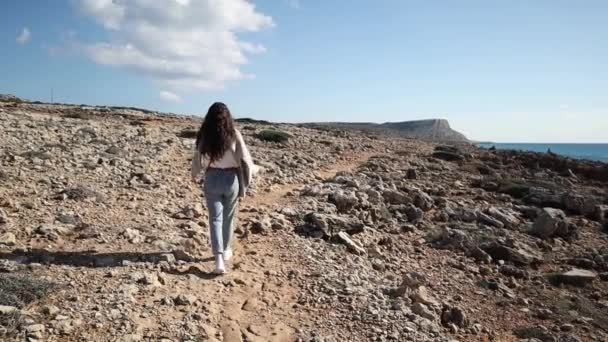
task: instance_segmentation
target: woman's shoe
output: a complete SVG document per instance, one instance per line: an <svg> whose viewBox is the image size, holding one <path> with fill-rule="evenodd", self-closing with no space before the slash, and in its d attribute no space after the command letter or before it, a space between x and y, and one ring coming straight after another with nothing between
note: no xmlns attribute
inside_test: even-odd
<svg viewBox="0 0 608 342"><path fill-rule="evenodd" d="M229 249L224 250L223 256L223 260L226 262L230 261L233 255L233 251L232 248L227 248Z"/></svg>
<svg viewBox="0 0 608 342"><path fill-rule="evenodd" d="M225 266L224 264L224 260L222 255L218 254L217 256L216 254L215 266L215 270L212 272L217 275L225 274L226 272Z"/></svg>

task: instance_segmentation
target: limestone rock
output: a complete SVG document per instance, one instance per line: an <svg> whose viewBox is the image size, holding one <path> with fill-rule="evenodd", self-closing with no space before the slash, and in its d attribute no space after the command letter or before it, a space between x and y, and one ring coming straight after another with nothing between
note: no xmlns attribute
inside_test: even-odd
<svg viewBox="0 0 608 342"><path fill-rule="evenodd" d="M432 310L430 310L428 306L419 302L415 303L412 307L412 312L422 317L430 320L434 320L435 319L435 315Z"/></svg>
<svg viewBox="0 0 608 342"><path fill-rule="evenodd" d="M543 208L539 216L534 223L530 232L530 234L546 239L555 236L566 236L569 231L569 226L566 220L566 215L562 210L551 208Z"/></svg>
<svg viewBox="0 0 608 342"><path fill-rule="evenodd" d="M356 253L354 254L362 255L366 254L366 252L364 248L358 243L352 240L348 234L344 232L339 232L337 235L341 242L345 244L351 252Z"/></svg>
<svg viewBox="0 0 608 342"><path fill-rule="evenodd" d="M597 274L595 272L586 270L579 269L575 269L562 273L553 275L549 278L555 283L561 283L573 285L578 286L584 286L592 282L597 278Z"/></svg>
<svg viewBox="0 0 608 342"><path fill-rule="evenodd" d="M15 234L8 232L7 233L0 235L0 245L11 246L15 246L17 241L16 238Z"/></svg>

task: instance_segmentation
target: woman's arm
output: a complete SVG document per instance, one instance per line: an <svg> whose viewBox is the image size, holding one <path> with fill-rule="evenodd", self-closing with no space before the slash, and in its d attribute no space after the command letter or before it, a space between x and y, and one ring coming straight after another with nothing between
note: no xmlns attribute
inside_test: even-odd
<svg viewBox="0 0 608 342"><path fill-rule="evenodd" d="M198 148L195 148L194 153L192 158L191 169L191 177L194 182L197 182L199 176L201 171L202 167L201 153L199 152Z"/></svg>
<svg viewBox="0 0 608 342"><path fill-rule="evenodd" d="M238 144L237 148L240 152L240 156L243 162L247 164L249 171L247 175L246 174L248 183L250 183L252 179L252 175L255 167L253 160L249 151L240 132L241 131L236 130L236 144Z"/></svg>

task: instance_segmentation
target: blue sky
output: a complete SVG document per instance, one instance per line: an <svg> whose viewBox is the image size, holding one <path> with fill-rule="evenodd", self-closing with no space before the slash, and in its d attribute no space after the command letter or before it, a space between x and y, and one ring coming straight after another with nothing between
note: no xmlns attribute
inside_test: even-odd
<svg viewBox="0 0 608 342"><path fill-rule="evenodd" d="M227 0L67 0L45 1L24 0L7 2L0 14L0 91L35 100L49 100L51 87L58 102L136 106L189 114L204 114L210 103L220 100L228 104L236 116L287 122L318 121L401 121L435 117L448 119L454 128L474 139L513 142L608 142L608 0L569 1L563 0L463 0L459 1L421 0L267 0L263 1Z"/></svg>

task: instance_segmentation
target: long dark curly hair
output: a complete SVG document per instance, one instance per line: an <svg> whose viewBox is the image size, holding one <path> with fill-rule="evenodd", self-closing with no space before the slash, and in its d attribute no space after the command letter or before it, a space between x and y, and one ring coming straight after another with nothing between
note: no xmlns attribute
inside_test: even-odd
<svg viewBox="0 0 608 342"><path fill-rule="evenodd" d="M232 144L236 140L236 135L233 118L228 108L224 103L216 102L210 107L200 128L197 134L196 143L198 149L212 162L221 159L225 152L230 149ZM199 148L202 142L202 150Z"/></svg>

